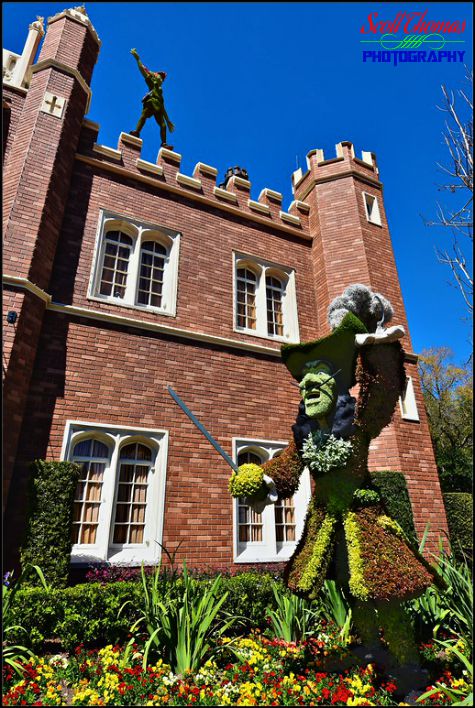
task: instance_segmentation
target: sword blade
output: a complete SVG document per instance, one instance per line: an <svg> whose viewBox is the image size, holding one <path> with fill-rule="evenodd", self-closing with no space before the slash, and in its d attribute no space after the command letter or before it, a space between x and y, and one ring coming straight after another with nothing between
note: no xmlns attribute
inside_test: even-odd
<svg viewBox="0 0 475 708"><path fill-rule="evenodd" d="M238 466L206 429L186 405L175 391L168 385L167 389L171 396L183 411L210 443L214 448L223 458L232 469L236 472L238 471Z"/></svg>

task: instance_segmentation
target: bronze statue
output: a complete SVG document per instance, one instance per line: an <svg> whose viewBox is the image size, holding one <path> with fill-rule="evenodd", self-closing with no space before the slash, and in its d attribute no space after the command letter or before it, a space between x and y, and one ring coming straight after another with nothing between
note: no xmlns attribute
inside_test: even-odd
<svg viewBox="0 0 475 708"><path fill-rule="evenodd" d="M174 131L174 125L170 120L166 111L162 91L162 86L167 74L163 71L155 72L151 71L143 65L135 48L132 48L131 53L137 61L139 69L147 84L149 91L142 100L143 105L143 109L135 130L131 130L129 134L139 137L142 129L147 119L153 116L160 127L161 146L173 150L173 146L167 144L166 139L167 138L166 131L167 125L170 132Z"/></svg>

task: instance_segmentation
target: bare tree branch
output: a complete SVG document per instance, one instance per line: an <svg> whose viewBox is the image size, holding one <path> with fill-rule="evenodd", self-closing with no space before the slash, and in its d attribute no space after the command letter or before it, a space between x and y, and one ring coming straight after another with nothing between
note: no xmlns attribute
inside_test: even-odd
<svg viewBox="0 0 475 708"><path fill-rule="evenodd" d="M437 203L437 221L426 221L427 226L437 226L450 229L452 240L452 253L445 249L436 249L438 261L450 268L455 286L459 289L469 314L473 314L473 263L465 254L465 244L461 245L462 240L473 242L473 120L472 116L473 102L467 91L460 88L455 94L444 85L441 86L445 104L436 107L447 115L443 136L449 158L449 165L437 165L442 172L449 177L449 182L439 187L440 191L447 191L453 195L462 195L467 193L461 202L456 198L458 202L452 210ZM468 72L466 77L471 91L472 85L472 72Z"/></svg>

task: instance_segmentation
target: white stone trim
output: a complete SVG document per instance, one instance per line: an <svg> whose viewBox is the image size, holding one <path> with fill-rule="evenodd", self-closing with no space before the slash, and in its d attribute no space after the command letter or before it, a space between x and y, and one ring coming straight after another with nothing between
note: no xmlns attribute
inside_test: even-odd
<svg viewBox="0 0 475 708"><path fill-rule="evenodd" d="M200 179L194 178L179 172L176 175L176 182L185 186L190 187L197 190L202 190L202 184Z"/></svg>
<svg viewBox="0 0 475 708"><path fill-rule="evenodd" d="M366 217L368 222L375 225L382 226L381 215L379 205L379 200L377 196L364 191L362 193ZM370 210L368 200L372 200L373 204L373 208L371 213Z"/></svg>
<svg viewBox="0 0 475 708"><path fill-rule="evenodd" d="M40 107L40 111L47 114L57 118L61 118L63 114L66 103L66 99L63 97L55 95L49 92L45 92L42 103Z"/></svg>
<svg viewBox="0 0 475 708"><path fill-rule="evenodd" d="M234 203L238 203L238 199L235 193L226 190L219 187L214 187L213 193L216 197L221 198Z"/></svg>
<svg viewBox="0 0 475 708"><path fill-rule="evenodd" d="M399 399L400 410L402 419L405 420L419 422L420 420L415 395L413 379L410 375L406 380L406 386L403 394Z"/></svg>
<svg viewBox="0 0 475 708"><path fill-rule="evenodd" d="M102 209L100 213L93 257L93 263L87 296L90 299L126 307L175 317L176 313L180 233L160 225L147 223ZM99 293L104 257L104 240L108 229L116 227L122 229L133 241L128 267L127 280L124 297L120 298L103 295ZM137 303L137 292L139 277L141 245L144 239L155 240L163 245L167 250L165 262L162 297L162 303L159 307Z"/></svg>
<svg viewBox="0 0 475 708"><path fill-rule="evenodd" d="M124 132L121 132L119 138L119 142L123 141L121 142L127 143L134 146L135 147L141 148L143 144L143 140L137 136L133 136L128 133Z"/></svg>
<svg viewBox="0 0 475 708"><path fill-rule="evenodd" d="M198 171L210 176L217 176L218 172L218 169L216 168L201 162L198 162L195 166L193 173L194 171L194 173Z"/></svg>
<svg viewBox="0 0 475 708"><path fill-rule="evenodd" d="M300 217L288 213L283 211L280 211L280 216L282 220L295 225L301 225L301 221Z"/></svg>
<svg viewBox="0 0 475 708"><path fill-rule="evenodd" d="M233 176L232 178L234 184L243 188L247 190L251 190L251 182L238 176Z"/></svg>
<svg viewBox="0 0 475 708"><path fill-rule="evenodd" d="M309 204L299 200L293 200L290 205L289 207L289 211L294 207L303 212L308 214L310 210L310 206Z"/></svg>
<svg viewBox="0 0 475 708"><path fill-rule="evenodd" d="M161 176L163 175L163 167L161 166L138 158L136 162L137 168L147 172Z"/></svg>
<svg viewBox="0 0 475 708"><path fill-rule="evenodd" d="M307 153L306 158L307 169L311 171L311 158L314 154L317 163L324 162L325 158L323 149L312 149Z"/></svg>
<svg viewBox="0 0 475 708"><path fill-rule="evenodd" d="M296 293L295 270L265 259L233 250L233 329L237 332L271 341L286 343L296 343L300 342ZM257 275L256 292L256 330L237 326L237 267L248 267ZM284 336L268 335L267 324L266 279L267 275L279 278L283 285L282 311Z"/></svg>
<svg viewBox="0 0 475 708"><path fill-rule="evenodd" d="M169 160L178 163L179 166L182 159L182 155L162 147L159 151L157 158L157 163L160 158L165 160Z"/></svg>
<svg viewBox="0 0 475 708"><path fill-rule="evenodd" d="M267 197L275 201L282 202L283 196L282 194L276 191L272 190L268 188L265 188L261 190L261 191L258 198L259 200L262 198Z"/></svg>
<svg viewBox="0 0 475 708"><path fill-rule="evenodd" d="M100 124L89 119L88 118L84 118L82 122L82 126L86 128L94 130L99 133L100 128Z"/></svg>
<svg viewBox="0 0 475 708"><path fill-rule="evenodd" d="M268 205L252 200L248 200L248 207L251 209L261 212L265 214L270 214L270 208Z"/></svg>
<svg viewBox="0 0 475 708"><path fill-rule="evenodd" d="M238 499L232 499L233 519L233 559L235 563L263 563L285 561L289 559L293 553L303 531L308 504L311 498L310 476L307 469L303 469L298 490L293 497L294 502L296 529L296 541L279 543L276 541L274 504L267 505L262 512L262 532L263 538L261 542L240 542L238 535L239 531L238 520ZM239 454L246 451L255 452L264 458L263 462L273 458L277 452L284 449L288 445L288 441L276 441L252 438L238 437L232 437L232 459L237 462Z"/></svg>
<svg viewBox="0 0 475 708"><path fill-rule="evenodd" d="M108 158L118 162L122 160L122 151L106 146L96 143L94 143L93 147L93 151Z"/></svg>
<svg viewBox="0 0 475 708"><path fill-rule="evenodd" d="M126 316L80 306L68 305L55 302L51 302L46 309L62 314L67 314L93 320L112 323L127 327L131 327L144 330L148 330L188 340L203 342L225 347L264 354L280 358L280 349L267 347L239 340L219 336L193 330L189 330Z"/></svg>
<svg viewBox="0 0 475 708"><path fill-rule="evenodd" d="M96 31L87 15L80 11L76 8L69 8L64 10L49 18L48 19L48 24L51 24L56 21L64 17L68 17L73 20L83 25L87 26L92 35L99 47L100 47L102 43L98 36Z"/></svg>
<svg viewBox="0 0 475 708"><path fill-rule="evenodd" d="M31 73L33 74L43 70L43 69L54 68L76 79L86 94L87 98L85 113L88 112L92 95L92 91L78 70L52 58L49 58L36 63L31 69Z"/></svg>
<svg viewBox="0 0 475 708"><path fill-rule="evenodd" d="M50 294L47 293L39 287L27 279L22 277L7 274L3 274L3 282L8 285L12 285L28 291L32 293L48 304L52 303L52 298Z"/></svg>
<svg viewBox="0 0 475 708"><path fill-rule="evenodd" d="M112 448L109 464L105 471L96 543L73 546L71 560L72 564L106 561L121 565L139 565L143 562L150 564L156 564L160 561L163 536L169 430L117 425L93 421L78 421L67 419L63 436L61 455L62 460L71 459L73 447L78 439L88 433L104 438ZM112 542L113 518L118 480L119 450L126 443L135 440L148 444L154 451L150 474L143 544L132 544L119 550Z"/></svg>
<svg viewBox="0 0 475 708"><path fill-rule="evenodd" d="M355 156L354 144L349 141L342 141L335 145L335 148L337 157L342 158L344 157L344 153L343 146L345 145L350 148L350 154L353 159Z"/></svg>

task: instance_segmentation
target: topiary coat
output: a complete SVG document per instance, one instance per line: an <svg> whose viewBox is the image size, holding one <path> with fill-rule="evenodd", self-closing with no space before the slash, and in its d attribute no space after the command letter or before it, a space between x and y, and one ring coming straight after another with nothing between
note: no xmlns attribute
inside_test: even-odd
<svg viewBox="0 0 475 708"><path fill-rule="evenodd" d="M367 507L353 499L356 490L371 486L367 463L370 442L388 425L405 384L404 355L399 342L362 347L356 364L356 381L360 388L355 409L353 434L348 438L352 444L352 456L343 466L330 471L322 477L314 475L315 487L309 506L302 535L294 553L287 565L284 576L288 586L293 592L309 599L316 598L331 567L340 581L348 585L350 593L359 600L386 601L392 599L403 600L420 595L435 581L435 572L405 535L399 525L388 516L381 501ZM280 498L290 497L296 492L301 474L305 466L293 441L279 457L264 463L264 472L274 480Z"/></svg>

